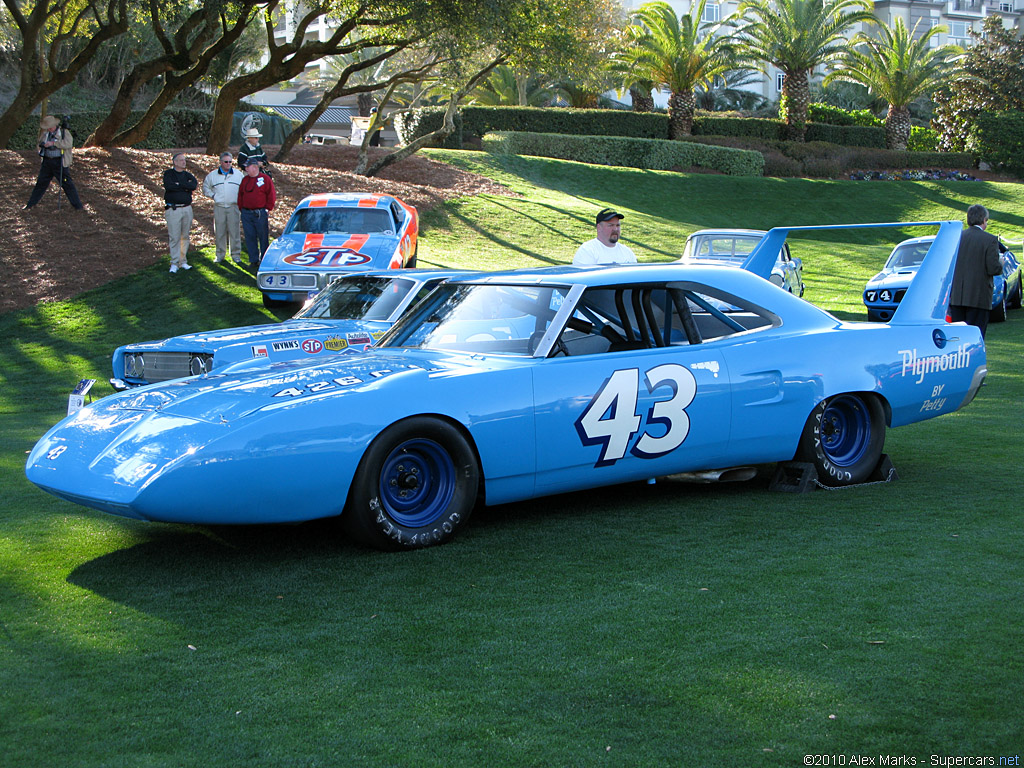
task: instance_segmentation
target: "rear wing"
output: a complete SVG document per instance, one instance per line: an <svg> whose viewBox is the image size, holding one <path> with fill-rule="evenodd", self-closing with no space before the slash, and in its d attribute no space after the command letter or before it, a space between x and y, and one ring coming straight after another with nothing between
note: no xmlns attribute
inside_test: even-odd
<svg viewBox="0 0 1024 768"><path fill-rule="evenodd" d="M844 225L826 225L779 227L773 228L766 233L743 263L743 268L766 279L770 276L778 255L790 232L805 231L896 227L938 226L938 232L916 275L889 324L898 325L945 322L950 290L962 228L960 221L927 221L923 222L899 222Z"/></svg>

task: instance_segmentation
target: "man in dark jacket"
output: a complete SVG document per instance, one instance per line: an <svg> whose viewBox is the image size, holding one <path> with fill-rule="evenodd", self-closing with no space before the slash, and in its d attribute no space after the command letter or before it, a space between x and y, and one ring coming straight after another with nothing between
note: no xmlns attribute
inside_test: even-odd
<svg viewBox="0 0 1024 768"><path fill-rule="evenodd" d="M172 157L172 167L164 172L163 177L165 204L165 218L168 228L170 256L171 260L170 273L176 273L180 269L187 270L191 268L187 261L187 255L190 243L190 230L193 222L192 193L198 186L197 179L186 170L186 156L179 152Z"/></svg>
<svg viewBox="0 0 1024 768"><path fill-rule="evenodd" d="M967 214L968 227L961 236L954 273L950 298L949 314L953 322L965 322L979 328L984 338L992 306L993 276L1001 272L1000 245L996 236L986 232L989 216L987 209L981 205L976 204L969 207Z"/></svg>
<svg viewBox="0 0 1024 768"><path fill-rule="evenodd" d="M269 245L269 214L276 204L276 190L270 177L260 171L260 161L255 158L250 158L246 166L246 175L239 184L238 203L245 245L251 267L254 271L259 265Z"/></svg>

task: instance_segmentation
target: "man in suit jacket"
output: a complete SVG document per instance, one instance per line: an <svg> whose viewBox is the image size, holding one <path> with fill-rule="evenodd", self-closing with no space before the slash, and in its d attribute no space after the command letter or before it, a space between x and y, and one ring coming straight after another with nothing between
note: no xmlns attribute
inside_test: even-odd
<svg viewBox="0 0 1024 768"><path fill-rule="evenodd" d="M954 273L950 298L949 314L953 322L964 322L979 327L984 338L992 306L993 276L1001 272L1001 265L999 241L994 235L986 232L989 216L987 209L981 205L976 204L969 207L967 214L968 227L961 236Z"/></svg>

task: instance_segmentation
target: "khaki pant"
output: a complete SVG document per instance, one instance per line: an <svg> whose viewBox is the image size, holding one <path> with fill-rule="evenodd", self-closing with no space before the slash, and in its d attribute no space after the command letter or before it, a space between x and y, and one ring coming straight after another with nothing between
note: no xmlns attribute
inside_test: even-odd
<svg viewBox="0 0 1024 768"><path fill-rule="evenodd" d="M237 262L241 262L240 212L237 205L226 205L214 204L214 231L216 243L216 262L223 262L229 249L231 257Z"/></svg>
<svg viewBox="0 0 1024 768"><path fill-rule="evenodd" d="M168 228L170 257L172 265L183 266L187 264L187 255L189 248L190 230L193 220L192 205L165 210L165 218Z"/></svg>

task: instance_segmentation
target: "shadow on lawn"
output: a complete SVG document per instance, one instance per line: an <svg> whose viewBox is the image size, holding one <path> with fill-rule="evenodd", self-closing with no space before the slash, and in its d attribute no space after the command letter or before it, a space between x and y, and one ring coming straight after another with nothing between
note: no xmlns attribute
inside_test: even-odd
<svg viewBox="0 0 1024 768"><path fill-rule="evenodd" d="M0 317L0 336L7 340L0 344L0 366L6 371L4 392L0 397L0 410L34 410L59 404L79 378L98 378L97 394L110 394L106 381L111 375L110 358L115 348L121 344L165 338L179 334L246 324L271 323L289 316L294 308L285 308L270 316L259 306L258 293L250 273L234 265L206 263L205 255L193 259L194 269L170 277L161 265L80 295L66 306L71 323L62 323L51 317L51 305L42 305ZM69 324L82 329L73 335L61 336L58 332ZM245 298L246 289L251 289L256 298Z"/></svg>

